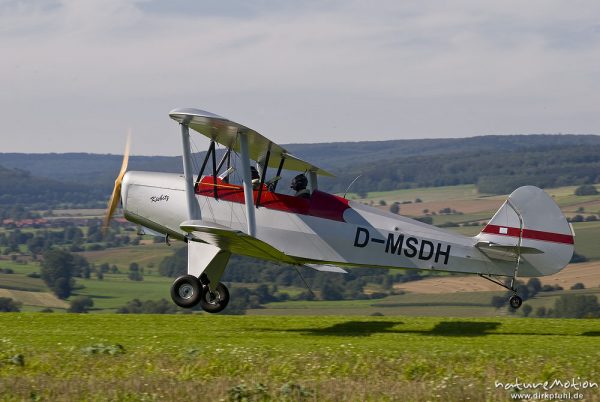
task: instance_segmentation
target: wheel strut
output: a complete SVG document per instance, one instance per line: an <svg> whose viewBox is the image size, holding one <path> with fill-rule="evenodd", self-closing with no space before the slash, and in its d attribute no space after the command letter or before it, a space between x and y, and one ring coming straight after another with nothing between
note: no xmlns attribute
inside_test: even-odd
<svg viewBox="0 0 600 402"><path fill-rule="evenodd" d="M523 301L521 297L518 295L516 290L514 286L516 278L516 269L515 274L511 279L509 286L497 279L490 274L477 274L481 277L502 287L512 292L513 294L509 299L509 303L513 309L517 309L521 306Z"/></svg>

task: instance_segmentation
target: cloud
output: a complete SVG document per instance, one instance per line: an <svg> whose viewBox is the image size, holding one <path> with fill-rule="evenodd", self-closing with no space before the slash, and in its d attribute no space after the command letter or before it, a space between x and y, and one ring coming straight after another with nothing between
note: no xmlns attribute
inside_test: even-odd
<svg viewBox="0 0 600 402"><path fill-rule="evenodd" d="M593 110L600 100L597 73L600 56L600 29L594 17L600 10L596 2L490 2L464 1L448 4L440 1L367 3L358 1L304 2L299 6L291 2L236 2L68 0L60 1L0 1L0 45L6 57L0 65L2 92L0 102L5 117L2 131L6 151L59 151L120 152L125 131L132 125L137 141L134 153L179 153L177 127L166 114L174 106L202 107L252 127L280 143L475 135L484 133L547 132L599 132L600 119Z"/></svg>

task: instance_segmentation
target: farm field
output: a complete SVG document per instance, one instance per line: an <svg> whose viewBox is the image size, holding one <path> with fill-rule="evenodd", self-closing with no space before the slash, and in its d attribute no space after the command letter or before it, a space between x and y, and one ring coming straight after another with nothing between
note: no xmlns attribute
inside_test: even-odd
<svg viewBox="0 0 600 402"><path fill-rule="evenodd" d="M507 314L503 309L498 311L490 305L491 296L503 294L503 290L477 277L444 276L403 284L396 288L409 293L376 300L361 300L330 302L323 301L270 303L263 309L249 310L249 314L261 315L270 314L328 314L369 315L375 313L390 315L441 315L467 317L495 316ZM116 266L121 273L117 274L106 273L102 282L93 275L90 279L76 278L80 287L74 291L74 296L89 296L95 301L91 312L111 312L135 298L142 300L170 299L169 292L172 279L157 275L158 267L163 258L171 255L177 248L184 247L182 242L173 242L172 248L160 243L153 243L150 237L138 246L121 247L80 253L96 266L105 263ZM434 224L477 222L485 222L504 200L505 196L490 196L478 194L474 185L460 186L400 190L381 193L369 193L366 199L360 200L377 206L379 200L386 200L387 205L378 207L386 210L392 202L414 201L410 204L401 204L400 214L411 215L411 207L415 216L422 216L423 209L434 211L441 208L453 208L461 214L437 214L432 216ZM65 303L52 296L42 280L26 276L39 270L39 263L25 256L23 261L13 261L6 255L0 262L0 268L14 269L14 274L0 274L0 297L10 297L23 303L23 311L38 311L47 307L57 310L65 308ZM574 274L567 278L562 275L572 271L568 268L556 277L541 278L544 284L560 285L568 290L573 283L582 282L590 293L600 285L600 246L600 221L573 223L576 234L576 252L593 261L587 263L572 265ZM585 215L600 211L600 196L577 197L573 195L575 186L547 190L568 214L575 214L583 208ZM55 216L98 216L103 210L55 210ZM139 282L127 279L128 266L135 261L143 268L144 281ZM482 225L446 228L467 235L474 235L481 231ZM455 290L468 290L482 293L461 296L461 301L451 295ZM550 307L555 299L547 298L535 302ZM232 283L229 288L257 285ZM305 289L280 289L295 294ZM422 202L414 203L415 198L420 198ZM432 298L432 287L436 296Z"/></svg>
<svg viewBox="0 0 600 402"><path fill-rule="evenodd" d="M281 317L182 315L156 316L84 315L26 313L7 313L0 316L0 400L233 400L308 400L331 401L402 400L420 401L435 400L453 401L476 400L503 401L511 398L511 393L495 383L534 383L558 380L598 383L600 375L600 320L523 319L519 318L466 319L431 317ZM600 401L598 387L578 390L587 401ZM565 392L559 385L552 392Z"/></svg>
<svg viewBox="0 0 600 402"><path fill-rule="evenodd" d="M443 187L406 189L386 192L368 192L366 198L359 198L356 194L352 196L361 202L370 203L384 210L388 210L391 203L400 202L400 214L410 216L424 216L424 210L437 213L440 209L450 208L462 213L462 217L456 214L440 215L434 215L434 223L438 224L446 222L463 222L489 219L505 200L508 195L498 195L478 194L475 184ZM551 195L567 216L572 216L578 213L585 215L600 213L600 195L584 196L574 196L575 186L568 186L544 190ZM386 202L386 206L379 206L380 199ZM414 202L418 198L422 202ZM583 211L577 210L583 207Z"/></svg>
<svg viewBox="0 0 600 402"><path fill-rule="evenodd" d="M458 292L489 291L495 291L499 289L498 286L477 276L462 276L455 275L451 276L426 278L422 280L397 284L395 288L414 293L423 293L428 294ZM566 289L568 289L576 283L582 283L586 289L597 288L600 290L600 261L595 261L569 265L561 271L553 275L539 278L543 285L558 285Z"/></svg>

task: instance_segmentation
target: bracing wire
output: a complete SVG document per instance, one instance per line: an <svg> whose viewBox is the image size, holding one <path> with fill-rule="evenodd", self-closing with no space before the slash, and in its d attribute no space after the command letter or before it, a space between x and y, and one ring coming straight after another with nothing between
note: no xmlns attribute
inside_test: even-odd
<svg viewBox="0 0 600 402"><path fill-rule="evenodd" d="M305 279L296 265L294 265L294 267L296 271L305 285L306 287L313 297L314 298L316 298L316 296Z"/></svg>

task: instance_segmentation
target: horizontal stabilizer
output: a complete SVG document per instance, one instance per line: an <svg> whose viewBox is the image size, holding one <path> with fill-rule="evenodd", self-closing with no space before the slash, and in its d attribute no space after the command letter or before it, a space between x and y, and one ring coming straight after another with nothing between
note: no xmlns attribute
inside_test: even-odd
<svg viewBox="0 0 600 402"><path fill-rule="evenodd" d="M304 264L304 266L315 270L321 272L329 272L347 274L348 272L342 268L337 266L330 265L312 264Z"/></svg>
<svg viewBox="0 0 600 402"><path fill-rule="evenodd" d="M530 254L544 254L542 250L532 247L521 246L520 248L516 245L506 245L485 241L479 241L475 246L490 258L494 259L516 261L519 251L521 255Z"/></svg>

